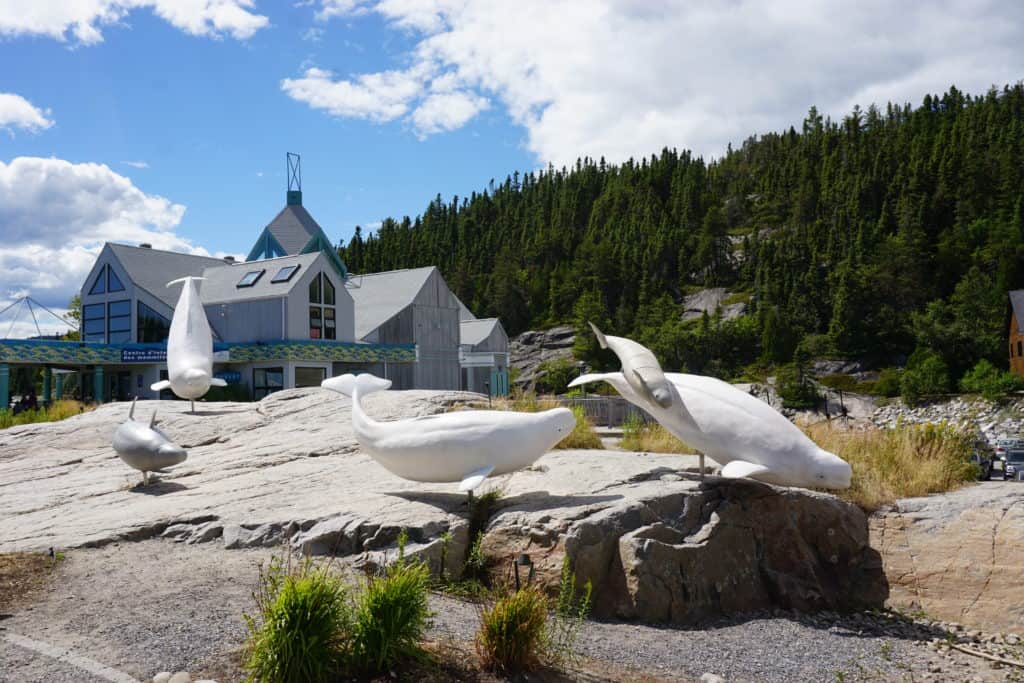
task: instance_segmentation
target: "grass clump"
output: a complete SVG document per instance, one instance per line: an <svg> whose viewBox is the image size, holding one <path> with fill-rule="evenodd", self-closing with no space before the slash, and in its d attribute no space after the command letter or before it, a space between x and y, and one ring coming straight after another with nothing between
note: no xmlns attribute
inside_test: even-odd
<svg viewBox="0 0 1024 683"><path fill-rule="evenodd" d="M244 662L251 681L272 681L286 683L307 681L312 683L331 680L353 660L354 621L347 588L339 576L331 572L326 565L318 567L305 560L295 568L276 557L271 560L267 571L260 570L259 586L254 595L260 620L244 615L250 634Z"/></svg>
<svg viewBox="0 0 1024 683"><path fill-rule="evenodd" d="M78 401L70 400L60 400L52 402L50 406L40 408L36 410L26 410L16 415L10 410L0 410L0 429L5 429L14 426L37 423L60 421L78 414L86 410L91 410L94 406L88 405Z"/></svg>
<svg viewBox="0 0 1024 683"><path fill-rule="evenodd" d="M554 449L602 449L603 445L600 438L590 424L586 417L584 407L573 405L571 409L575 417L575 425L572 431L556 445Z"/></svg>
<svg viewBox="0 0 1024 683"><path fill-rule="evenodd" d="M429 625L430 615L428 604L429 570L423 562L404 557L405 534L399 538L399 557L380 574L369 577L361 589L354 590L327 564L317 566L307 559L295 566L273 557L266 573L261 568L258 587L254 594L258 616L244 615L250 634L243 661L250 680L269 683L316 682L361 675L375 676L406 662L418 662L422 657L421 641Z"/></svg>
<svg viewBox="0 0 1024 683"><path fill-rule="evenodd" d="M408 560L404 557L405 531L399 540L399 558L386 568L382 575L370 578L358 602L355 620L355 648L357 656L368 673L375 674L389 669L403 661L419 659L422 653L420 642L429 625L430 615L427 597L430 578L428 567L422 562Z"/></svg>
<svg viewBox="0 0 1024 683"><path fill-rule="evenodd" d="M972 441L969 435L947 424L900 425L893 429L854 431L842 429L826 423L819 423L808 428L807 433L820 447L837 455L850 463L853 472L851 489L839 492L840 496L871 512L899 498L921 496L955 489L977 478L977 467L970 462Z"/></svg>
<svg viewBox="0 0 1024 683"><path fill-rule="evenodd" d="M535 669L539 665L544 643L548 604L546 598L539 588L528 586L498 598L494 603L482 610L480 625L476 635L475 645L485 669L504 673Z"/></svg>
<svg viewBox="0 0 1024 683"><path fill-rule="evenodd" d="M638 452L659 453L672 453L687 454L696 453L695 449L668 432L663 426L657 423L645 423L637 414L630 414L623 426L623 436L619 446L625 450Z"/></svg>
<svg viewBox="0 0 1024 683"><path fill-rule="evenodd" d="M540 588L528 585L518 590L504 592L481 610L480 623L475 640L475 647L485 669L501 673L511 673L531 670L543 665L557 666L574 657L576 641L581 627L589 612L591 604L591 583L587 583L584 591L578 591L575 576L567 556L563 561L558 598L553 602L548 599Z"/></svg>

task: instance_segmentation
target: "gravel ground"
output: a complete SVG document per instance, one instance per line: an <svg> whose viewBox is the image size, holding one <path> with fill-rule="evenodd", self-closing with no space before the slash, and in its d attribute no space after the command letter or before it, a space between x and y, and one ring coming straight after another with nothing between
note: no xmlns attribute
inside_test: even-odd
<svg viewBox="0 0 1024 683"><path fill-rule="evenodd" d="M57 683L104 680L6 641L8 632L67 649L144 681L158 672L183 670L224 681L240 676L233 663L246 631L240 613L249 609L259 563L271 557L271 550L227 551L215 544L185 545L153 540L70 552L48 586L24 604L0 607L0 677L0 681ZM1010 670L993 668L988 662L955 652L942 654L925 644L940 633L928 626L871 615L832 615L802 616L779 614L758 616L694 629L659 628L625 623L586 623L580 638L581 667L589 680L695 681L705 672L717 673L730 683L745 681L1009 681ZM476 606L444 596L435 596L433 639L470 643L477 619Z"/></svg>

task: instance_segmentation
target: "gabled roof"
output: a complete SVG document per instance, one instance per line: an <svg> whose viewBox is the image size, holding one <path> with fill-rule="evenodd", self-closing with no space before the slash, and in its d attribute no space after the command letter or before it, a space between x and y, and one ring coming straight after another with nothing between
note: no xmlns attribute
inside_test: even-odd
<svg viewBox="0 0 1024 683"><path fill-rule="evenodd" d="M246 262L207 268L202 274L205 280L200 283L200 295L203 303L228 303L236 301L285 297L300 280L305 272L320 257L320 251L312 253ZM300 267L287 282L272 283L272 279L281 269L293 265ZM254 271L264 271L253 286L238 287L238 284L247 273Z"/></svg>
<svg viewBox="0 0 1024 683"><path fill-rule="evenodd" d="M488 318L486 319L462 320L460 323L460 344L475 346L485 341L499 324L498 318Z"/></svg>
<svg viewBox="0 0 1024 683"><path fill-rule="evenodd" d="M460 316L460 321L469 321L476 320L476 317L453 291L452 295L458 304Z"/></svg>
<svg viewBox="0 0 1024 683"><path fill-rule="evenodd" d="M1024 334L1024 290L1014 290L1009 292L1010 300L1013 312L1016 318L1018 326L1018 332Z"/></svg>
<svg viewBox="0 0 1024 683"><path fill-rule="evenodd" d="M362 275L352 275L347 289L355 302L355 339L362 339L399 313L412 303L436 268L432 266L423 268L399 270Z"/></svg>
<svg viewBox="0 0 1024 683"><path fill-rule="evenodd" d="M133 283L172 308L176 305L181 288L167 288L166 284L172 280L189 275L200 276L205 269L215 266L227 266L222 259L183 253L111 243L107 244L114 256L128 274Z"/></svg>
<svg viewBox="0 0 1024 683"><path fill-rule="evenodd" d="M323 233L322 229L304 207L300 205L286 205L272 221L264 228L270 233L286 252L287 255L294 255L300 253L313 237Z"/></svg>

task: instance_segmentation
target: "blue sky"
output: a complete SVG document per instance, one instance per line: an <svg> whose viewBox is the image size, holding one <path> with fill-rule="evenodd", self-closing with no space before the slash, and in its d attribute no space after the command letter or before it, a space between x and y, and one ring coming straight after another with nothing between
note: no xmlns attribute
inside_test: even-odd
<svg viewBox="0 0 1024 683"><path fill-rule="evenodd" d="M929 3L829 0L695 0L659 3L633 0L305 0L276 2L250 0L0 0L0 307L26 293L57 309L67 304L107 240L208 254L243 254L284 203L286 151L302 154L305 203L333 240L348 240L356 224L371 227L386 216L417 215L436 194L465 196L517 170L566 165L583 155L615 162L673 147L713 157L753 134L798 126L811 104L830 117L842 117L856 105L917 102L954 85L974 95L1024 78L1024 4L1016 0L935 0Z"/></svg>

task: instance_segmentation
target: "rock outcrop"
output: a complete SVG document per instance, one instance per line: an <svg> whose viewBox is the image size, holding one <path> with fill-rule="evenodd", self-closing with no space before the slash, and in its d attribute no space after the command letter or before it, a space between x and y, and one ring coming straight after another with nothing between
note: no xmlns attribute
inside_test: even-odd
<svg viewBox="0 0 1024 683"><path fill-rule="evenodd" d="M1021 632L1024 627L1024 602L1021 598L1021 578L1024 574L1024 484L1016 482L982 482L946 494L900 500L890 509L877 512L870 520L872 545L879 550L890 587L890 603L898 607L922 611L931 618L962 623L986 630Z"/></svg>
<svg viewBox="0 0 1024 683"><path fill-rule="evenodd" d="M509 361L510 367L519 371L516 382L523 386L531 386L543 376L543 371L538 371L540 365L547 361L562 359L572 360L572 349L575 339L575 330L569 326L559 326L547 330L523 332L510 340L509 347Z"/></svg>
<svg viewBox="0 0 1024 683"><path fill-rule="evenodd" d="M871 422L880 427L892 427L897 424L950 423L980 434L991 443L1004 436L1019 437L1024 429L1024 399L1017 398L1003 403L996 403L977 397L960 396L947 400L934 401L911 407L897 399L875 411L870 417Z"/></svg>
<svg viewBox="0 0 1024 683"><path fill-rule="evenodd" d="M370 569L393 558L399 532L408 532L407 553L424 558L435 572L458 574L471 544L468 500L452 485L426 485L397 479L360 451L352 433L349 400L317 388L283 391L253 404L209 403L190 416L185 402L160 402L161 428L189 450L189 460L141 488L136 474L110 450L110 435L127 414L128 404L112 404L58 423L28 425L0 431L0 552L95 546L159 537L171 542L220 544L225 550L286 544L310 554L333 554ZM555 451L525 470L488 482L503 492L485 528L482 546L496 573L508 574L512 559L524 551L534 559L538 580L554 587L566 553L580 578L594 582L597 615L679 623L772 607L815 610L862 602L880 604L885 587L867 540L867 523L860 510L827 494L710 477L702 483L686 470L698 464L696 456L648 455L617 451ZM368 412L382 419L433 413L475 394L412 391L375 394L365 399Z"/></svg>
<svg viewBox="0 0 1024 683"><path fill-rule="evenodd" d="M709 315L714 315L717 309L721 307L723 320L732 320L745 314L748 307L744 301L723 305L724 301L732 294L724 288L717 287L704 289L684 297L682 320L687 321L701 318L705 312Z"/></svg>

